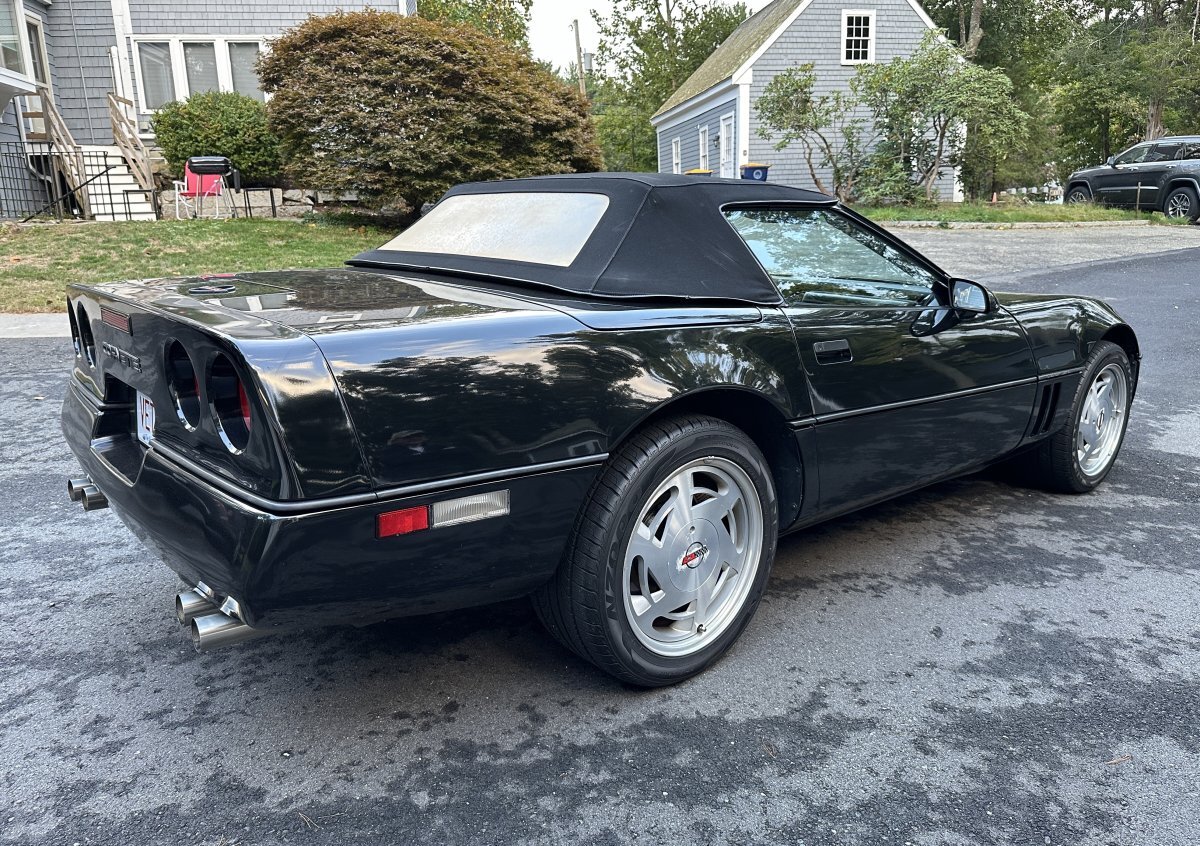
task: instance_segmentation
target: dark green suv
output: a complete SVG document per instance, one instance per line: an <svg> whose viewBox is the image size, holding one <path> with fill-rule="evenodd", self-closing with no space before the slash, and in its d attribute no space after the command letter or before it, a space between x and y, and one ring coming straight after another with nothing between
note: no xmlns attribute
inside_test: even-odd
<svg viewBox="0 0 1200 846"><path fill-rule="evenodd" d="M1200 215L1200 136L1172 136L1138 144L1109 159L1106 164L1074 172L1068 180L1063 200L1069 203L1095 201L1110 205L1149 211L1160 211L1171 217L1182 218L1195 222Z"/></svg>

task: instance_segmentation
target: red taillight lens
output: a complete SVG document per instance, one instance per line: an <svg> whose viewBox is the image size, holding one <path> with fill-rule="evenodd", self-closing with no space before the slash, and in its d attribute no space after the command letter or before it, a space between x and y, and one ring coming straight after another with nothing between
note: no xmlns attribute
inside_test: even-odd
<svg viewBox="0 0 1200 846"><path fill-rule="evenodd" d="M247 395L243 384L239 381L237 385L239 408L244 426L249 433L251 426L251 415L249 399Z"/></svg>
<svg viewBox="0 0 1200 846"><path fill-rule="evenodd" d="M429 506L421 506L384 513L377 516L377 538L385 538L429 529Z"/></svg>
<svg viewBox="0 0 1200 846"><path fill-rule="evenodd" d="M217 355L214 359L209 372L207 393L219 433L227 448L234 452L239 452L245 449L249 442L252 422L252 410L248 394L232 362L225 355Z"/></svg>

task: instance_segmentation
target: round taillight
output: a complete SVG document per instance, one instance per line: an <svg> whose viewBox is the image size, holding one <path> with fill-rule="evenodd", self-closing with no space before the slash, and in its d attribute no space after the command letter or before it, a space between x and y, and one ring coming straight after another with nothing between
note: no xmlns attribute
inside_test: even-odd
<svg viewBox="0 0 1200 846"><path fill-rule="evenodd" d="M248 394L232 363L223 355L217 355L210 368L208 383L208 398L219 433L227 448L233 452L241 452L248 444L253 421Z"/></svg>
<svg viewBox="0 0 1200 846"><path fill-rule="evenodd" d="M201 405L199 385L192 359L179 341L172 341L167 348L166 363L167 380L178 418L187 429L194 430L199 426L201 414Z"/></svg>
<svg viewBox="0 0 1200 846"><path fill-rule="evenodd" d="M80 351L90 365L95 367L95 347L94 338L86 312L81 303L76 307L76 327L78 331Z"/></svg>
<svg viewBox="0 0 1200 846"><path fill-rule="evenodd" d="M68 298L67 303L67 313L74 350L77 357L83 356L82 344L75 310L72 306L71 302Z"/></svg>

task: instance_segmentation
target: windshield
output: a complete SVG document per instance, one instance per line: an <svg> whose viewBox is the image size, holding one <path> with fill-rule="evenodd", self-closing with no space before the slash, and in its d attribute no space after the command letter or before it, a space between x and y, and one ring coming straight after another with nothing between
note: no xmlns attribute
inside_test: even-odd
<svg viewBox="0 0 1200 846"><path fill-rule="evenodd" d="M609 204L608 196L588 193L523 192L519 193L465 194L446 198L412 226L380 248L386 250L498 259L564 267L572 264L591 236Z"/></svg>
<svg viewBox="0 0 1200 846"><path fill-rule="evenodd" d="M844 216L828 209L743 209L724 212L727 218L765 269L789 303L844 304L887 306L920 306L931 302L936 278L932 273L876 235Z"/></svg>

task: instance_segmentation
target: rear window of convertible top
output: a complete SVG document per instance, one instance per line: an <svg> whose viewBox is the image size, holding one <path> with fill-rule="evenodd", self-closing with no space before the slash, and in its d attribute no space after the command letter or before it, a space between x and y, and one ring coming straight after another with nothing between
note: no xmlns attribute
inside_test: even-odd
<svg viewBox="0 0 1200 846"><path fill-rule="evenodd" d="M380 250L467 256L566 267L572 264L594 231L609 204L608 197L599 193L521 192L486 194L461 194L444 199L408 229L382 246Z"/></svg>

